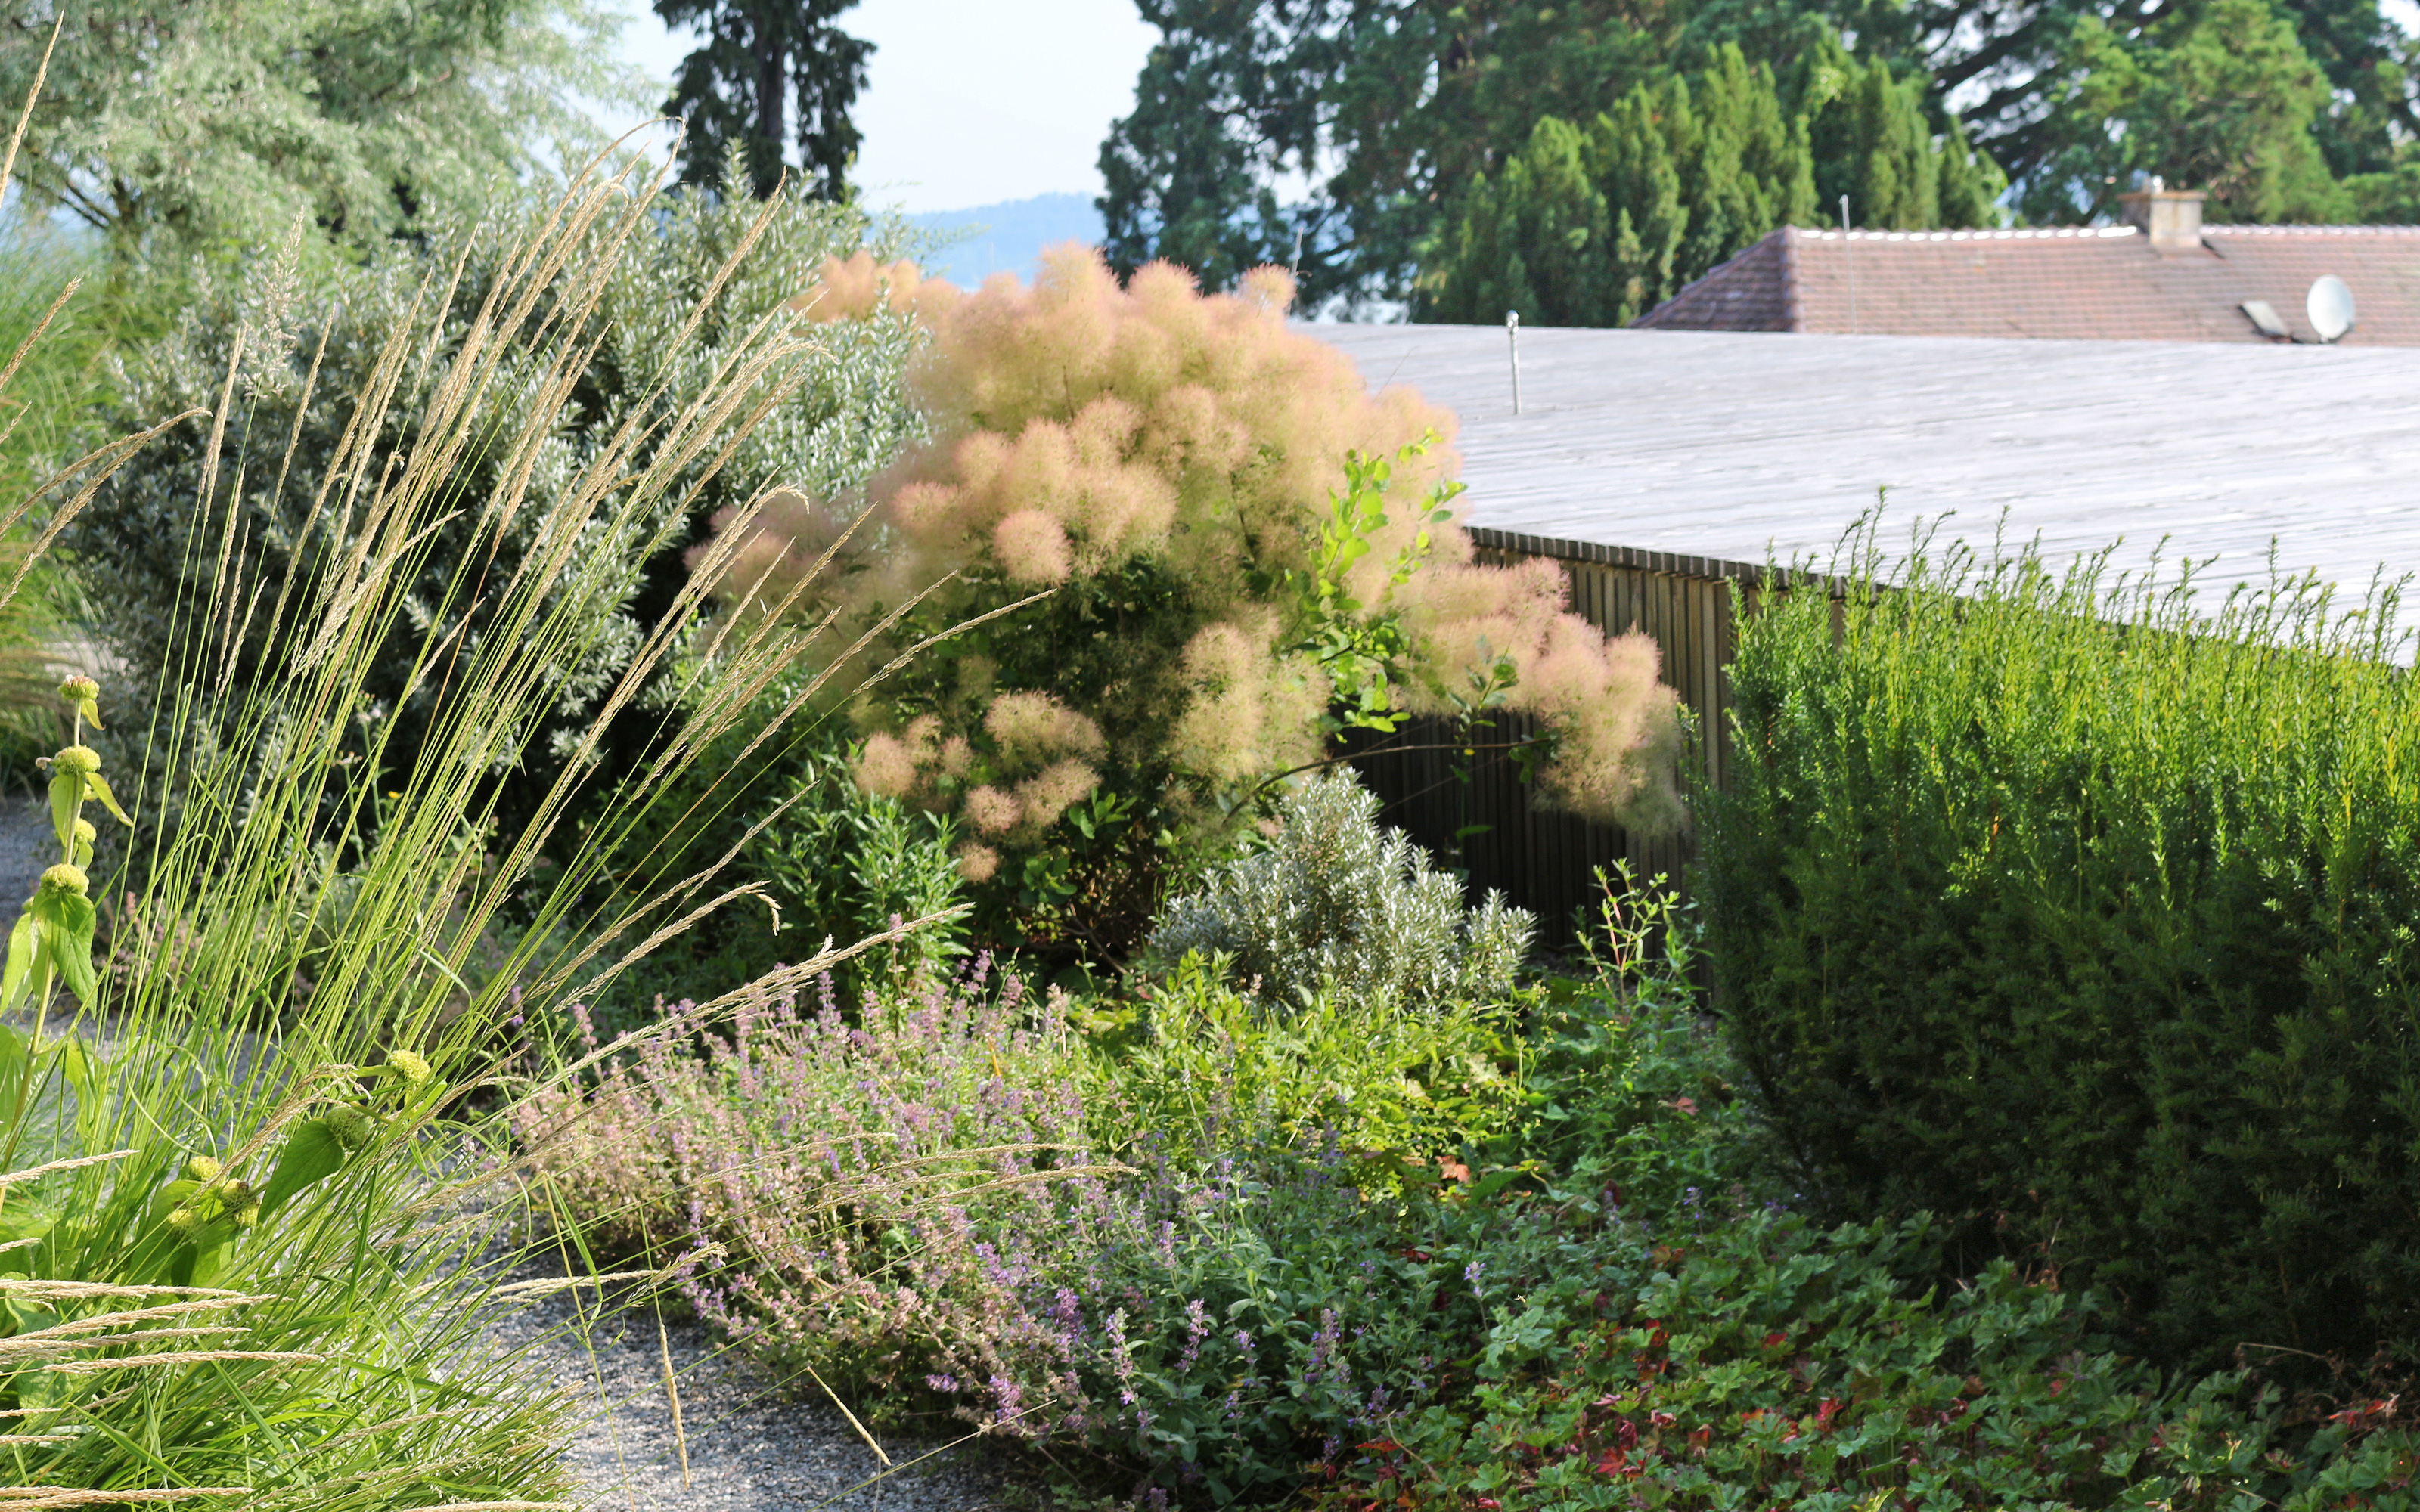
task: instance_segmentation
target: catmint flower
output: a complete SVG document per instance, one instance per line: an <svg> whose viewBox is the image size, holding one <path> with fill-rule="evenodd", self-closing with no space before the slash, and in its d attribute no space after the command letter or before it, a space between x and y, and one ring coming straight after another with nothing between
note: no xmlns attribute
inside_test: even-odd
<svg viewBox="0 0 2420 1512"><path fill-rule="evenodd" d="M39 890L55 894L67 894L81 897L88 894L88 879L82 869L69 863L59 863L49 868L42 873L39 887Z"/></svg>
<svg viewBox="0 0 2420 1512"><path fill-rule="evenodd" d="M1466 1265L1463 1273L1465 1281L1472 1287L1474 1296L1483 1296L1481 1283L1485 1268L1483 1261L1474 1259Z"/></svg>

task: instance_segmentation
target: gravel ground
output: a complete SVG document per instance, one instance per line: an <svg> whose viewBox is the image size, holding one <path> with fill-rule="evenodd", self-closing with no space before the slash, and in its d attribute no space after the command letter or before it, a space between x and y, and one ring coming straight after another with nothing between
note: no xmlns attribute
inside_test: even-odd
<svg viewBox="0 0 2420 1512"><path fill-rule="evenodd" d="M582 1424L566 1460L601 1512L679 1509L683 1512L773 1512L831 1507L856 1512L985 1512L1001 1506L1001 1477L981 1443L964 1446L852 1491L882 1468L862 1438L830 1406L794 1401L755 1364L723 1350L693 1321L669 1321L661 1337L652 1309L597 1314L591 1291L584 1328L572 1293L560 1294L508 1319L496 1330L501 1344L532 1346L534 1359L582 1406ZM666 1340L678 1384L682 1434L676 1439L663 1364ZM906 1464L937 1446L881 1441L894 1463ZM685 1439L689 1463L685 1484L678 1440Z"/></svg>
<svg viewBox="0 0 2420 1512"><path fill-rule="evenodd" d="M0 910L5 910L8 922L14 922L17 906L33 892L44 869L59 860L58 841L51 825L47 800L18 792L0 792Z"/></svg>

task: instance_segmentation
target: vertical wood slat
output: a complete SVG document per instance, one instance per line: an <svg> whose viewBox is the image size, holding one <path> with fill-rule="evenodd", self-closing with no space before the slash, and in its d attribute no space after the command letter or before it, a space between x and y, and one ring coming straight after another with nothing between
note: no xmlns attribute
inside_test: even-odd
<svg viewBox="0 0 2420 1512"><path fill-rule="evenodd" d="M1542 942L1559 948L1573 944L1575 914L1593 907L1595 871L1622 858L1642 877L1663 874L1686 890L1685 866L1694 850L1687 835L1648 838L1537 806L1515 764L1500 753L1414 749L1391 754L1370 749L1376 745L1428 747L1451 742L1456 733L1447 720L1421 720L1388 737L1359 737L1346 743L1365 781L1382 799L1385 819L1463 870L1473 894L1495 888L1539 917ZM1542 557L1555 562L1567 579L1571 609L1611 636L1638 629L1657 643L1663 682L1676 689L1699 721L1693 782L1718 788L1729 775L1729 666L1735 639L1734 605L1751 609L1766 569L1752 564L1473 529L1479 561L1499 563ZM1529 733L1527 717L1514 717L1480 738L1499 743ZM1458 840L1456 832L1473 825L1485 827Z"/></svg>

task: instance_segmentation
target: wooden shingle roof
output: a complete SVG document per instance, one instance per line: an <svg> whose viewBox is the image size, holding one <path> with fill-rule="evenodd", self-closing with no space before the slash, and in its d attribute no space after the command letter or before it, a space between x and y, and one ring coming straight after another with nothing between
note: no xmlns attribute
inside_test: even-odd
<svg viewBox="0 0 2420 1512"><path fill-rule="evenodd" d="M2106 340L2264 342L2241 305L2266 301L2301 341L2313 339L2304 310L2309 285L2323 273L2340 276L2353 292L2358 320L2345 346L2420 346L2420 226L2215 226L2202 228L2200 246L2162 254L2133 226L1938 232L1777 229L1637 320L1644 329Z"/></svg>
<svg viewBox="0 0 2420 1512"><path fill-rule="evenodd" d="M2221 583L2264 577L2272 541L2284 569L2309 568L2358 591L2381 565L2397 575L2420 568L2420 350L2257 344L1999 340L1524 328L1520 333L1523 411L1512 413L1507 335L1501 327L1307 324L1299 328L1345 351L1372 385L1406 384L1456 412L1468 521L1506 532L1633 550L1747 562L1829 554L1845 528L1889 489L1889 540L1901 545L1918 516L1947 519L1944 536L2038 538L2058 559L2126 540L2118 563L2140 567L2166 537L2164 559L2218 557L2209 576Z"/></svg>

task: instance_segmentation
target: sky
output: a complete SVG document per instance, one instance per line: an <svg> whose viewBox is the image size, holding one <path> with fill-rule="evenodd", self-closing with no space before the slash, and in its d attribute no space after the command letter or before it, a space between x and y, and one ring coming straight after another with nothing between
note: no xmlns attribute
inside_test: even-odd
<svg viewBox="0 0 2420 1512"><path fill-rule="evenodd" d="M1110 123L1129 111L1136 77L1157 33L1139 18L1132 0L863 0L840 19L844 29L876 44L855 116L864 139L856 178L870 203L917 212L963 208L1052 193L1099 193L1097 153ZM692 43L670 33L642 0L622 0L628 21L621 41L624 59L665 84ZM599 116L619 131L644 116Z"/></svg>

